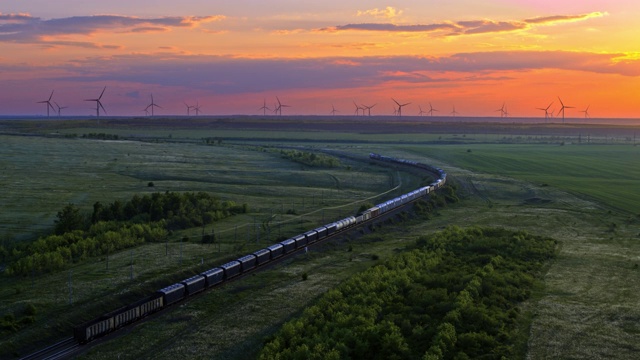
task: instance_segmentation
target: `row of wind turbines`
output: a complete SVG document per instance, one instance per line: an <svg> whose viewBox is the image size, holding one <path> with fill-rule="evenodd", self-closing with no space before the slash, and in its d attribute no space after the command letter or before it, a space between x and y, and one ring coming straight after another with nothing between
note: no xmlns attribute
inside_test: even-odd
<svg viewBox="0 0 640 360"><path fill-rule="evenodd" d="M96 102L96 116L99 117L100 115L100 110L101 108L105 114L106 110L103 105L101 101L103 95L106 89L106 85L101 92L99 97L92 99L84 99L84 101ZM47 100L40 101L36 102L46 104L47 113L47 117L50 117L50 110L56 110L52 104L52 100L53 96L55 90L52 90L51 94ZM57 115L60 117L61 115L61 110L68 108L68 106L60 106L57 102L53 101L57 108Z"/></svg>
<svg viewBox="0 0 640 360"><path fill-rule="evenodd" d="M565 109L572 109L576 107L572 106L569 106L564 104L560 97L558 95L558 100L560 103L560 108L556 116L561 114L562 112L562 117L564 123L565 115ZM545 119L553 118L554 116L554 110L553 108L550 112L549 110L554 103L556 101L552 101L546 108L536 108L536 109L544 111L545 115ZM585 110L581 110L580 112L584 113L584 118L589 118L590 116L589 112L588 111L590 107L590 105L588 105Z"/></svg>
<svg viewBox="0 0 640 360"><path fill-rule="evenodd" d="M267 116L267 111L276 115L282 115L282 109L293 106L281 102L277 95L273 108L267 106L266 97L263 101L263 106L258 109L263 111L263 115ZM60 117L62 110L68 108L68 106L61 106L56 102L52 100L55 90L53 90L48 99L36 102L46 104L47 117L50 117L50 110L53 110ZM353 101L355 107L354 116L371 116L371 111L378 103L371 105L359 104ZM96 117L100 118L100 109L106 114L107 112L101 100L106 90L106 85L100 94L97 98L89 99L84 99L84 101L96 103ZM162 109L162 107L154 101L153 94L150 94L151 101L143 110L146 115L155 116L154 108ZM393 115L401 118L403 108L412 102L402 103L391 97L394 104L393 109ZM555 113L555 109L550 109L555 102L555 99L545 108L541 107L535 108L544 112L545 119L553 118ZM558 95L558 100L561 106L556 116L562 115L563 123L565 118L565 110L576 108L573 106L566 105ZM193 111L196 115L200 115L201 109L199 102L194 105L190 105L184 102L189 117ZM433 117L435 112L440 111L434 108L429 101L429 109L425 112L419 104L418 116L428 115ZM501 107L495 111L500 113L500 117L508 117L509 113L504 102ZM589 105L586 109L581 111L585 118L590 118ZM453 105L452 111L449 114L454 117L460 114ZM339 111L332 103L331 115L335 116Z"/></svg>

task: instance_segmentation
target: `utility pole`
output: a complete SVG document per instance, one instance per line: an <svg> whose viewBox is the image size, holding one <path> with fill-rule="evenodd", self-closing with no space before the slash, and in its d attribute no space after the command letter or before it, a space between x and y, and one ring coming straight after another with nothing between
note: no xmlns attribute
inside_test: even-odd
<svg viewBox="0 0 640 360"><path fill-rule="evenodd" d="M69 290L69 305L71 305L73 301L72 294L72 270L69 270L69 278L68 282Z"/></svg>
<svg viewBox="0 0 640 360"><path fill-rule="evenodd" d="M133 280L133 248L130 252L130 279Z"/></svg>

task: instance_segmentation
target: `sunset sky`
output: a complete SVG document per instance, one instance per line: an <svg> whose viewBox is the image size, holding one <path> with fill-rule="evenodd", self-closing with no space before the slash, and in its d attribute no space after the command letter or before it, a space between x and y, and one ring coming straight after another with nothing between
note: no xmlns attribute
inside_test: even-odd
<svg viewBox="0 0 640 360"><path fill-rule="evenodd" d="M0 1L0 115L47 115L44 103L54 89L53 100L63 107L63 115L95 115L95 106L82 100L97 97L106 85L102 101L109 115L143 115L152 93L158 108L155 115L186 114L185 102L193 106L197 101L205 115L241 114L258 115L265 100L272 109L277 98L291 107L283 109L283 115L330 114L333 105L341 115L353 115L355 102L374 106L372 115L384 115L393 113L393 98L410 105L402 109L404 115L418 115L420 105L426 112L430 102L440 115L448 115L454 106L461 116L495 116L504 102L511 116L545 117L539 106L559 111L558 95L569 108L566 117L583 117L588 105L591 117L640 117L640 2L633 0L519 0L337 1L309 2L286 0L260 1L158 0L125 1L45 0Z"/></svg>

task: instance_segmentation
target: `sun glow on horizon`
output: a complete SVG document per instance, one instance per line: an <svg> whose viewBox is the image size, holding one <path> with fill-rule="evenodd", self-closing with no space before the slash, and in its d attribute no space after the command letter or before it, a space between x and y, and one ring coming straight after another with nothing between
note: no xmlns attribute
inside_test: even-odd
<svg viewBox="0 0 640 360"><path fill-rule="evenodd" d="M462 1L435 8L431 2L419 4L400 1L392 6L368 7L356 4L299 4L286 10L257 3L253 8L231 3L219 6L187 4L176 13L174 4L160 0L153 14L144 16L137 5L115 2L109 12L106 5L91 10L87 3L68 16L49 15L27 3L8 6L14 12L0 13L0 84L4 88L0 97L0 114L39 114L42 110L33 103L53 88L60 101L70 103L68 114L87 115L80 95L108 84L110 105L114 114L137 115L149 92L166 99L168 112L181 114L185 98L206 101L209 114L256 113L253 102L277 95L296 103L295 114L322 114L325 109L318 102L349 104L356 97L370 103L387 102L391 95L408 99L414 103L464 104L467 116L492 116L497 103L510 102L512 115L541 116L538 107L562 95L578 106L592 106L592 116L640 118L636 90L640 84L640 51L634 41L638 28L633 15L640 15L640 5L630 6L618 1L600 2L601 8L578 4L533 6L524 0L499 10ZM254 99L242 112L246 99ZM390 105L380 113L393 113Z"/></svg>

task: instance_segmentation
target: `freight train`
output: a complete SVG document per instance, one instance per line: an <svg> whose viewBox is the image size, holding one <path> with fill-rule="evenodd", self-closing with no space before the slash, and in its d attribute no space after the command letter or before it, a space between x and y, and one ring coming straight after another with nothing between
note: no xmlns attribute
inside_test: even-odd
<svg viewBox="0 0 640 360"><path fill-rule="evenodd" d="M159 290L149 297L104 315L98 318L74 327L74 338L80 343L86 343L109 333L183 300L200 292L223 283L254 269L337 233L361 225L408 203L427 195L443 186L446 181L446 174L443 170L418 162L379 155L371 152L370 159L379 161L405 165L424 170L434 176L436 180L430 184L374 206L360 213L356 216L351 216L319 227L259 250L166 287Z"/></svg>

